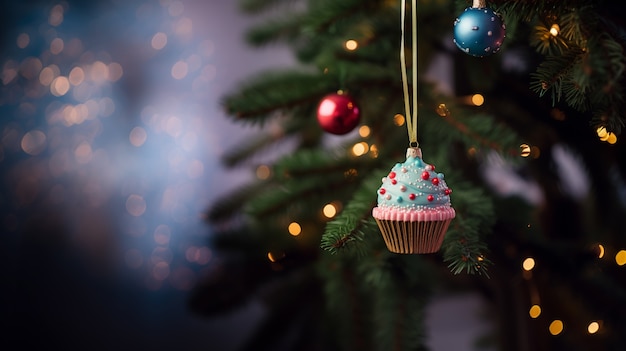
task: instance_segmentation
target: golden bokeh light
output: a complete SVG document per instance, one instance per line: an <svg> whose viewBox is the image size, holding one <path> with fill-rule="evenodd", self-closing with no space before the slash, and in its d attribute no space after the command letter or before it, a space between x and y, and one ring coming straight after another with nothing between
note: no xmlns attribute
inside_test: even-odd
<svg viewBox="0 0 626 351"><path fill-rule="evenodd" d="M602 127L598 127L596 131L598 136L599 137L601 138L606 136L608 133L608 132L604 126L600 126Z"/></svg>
<svg viewBox="0 0 626 351"><path fill-rule="evenodd" d="M615 259L617 265L622 266L625 264L626 264L626 250L621 250L616 254Z"/></svg>
<svg viewBox="0 0 626 351"><path fill-rule="evenodd" d="M364 138L369 136L371 132L369 126L364 125L360 127L358 131L359 135Z"/></svg>
<svg viewBox="0 0 626 351"><path fill-rule="evenodd" d="M351 40L347 40L344 45L347 50L352 51L356 50L358 47L358 43L356 40L350 39Z"/></svg>
<svg viewBox="0 0 626 351"><path fill-rule="evenodd" d="M520 156L525 158L531 155L531 148L527 143L526 145L525 143L520 145Z"/></svg>
<svg viewBox="0 0 626 351"><path fill-rule="evenodd" d="M603 245L602 244L598 244L597 246L598 252L598 258L603 258L605 253L605 249Z"/></svg>
<svg viewBox="0 0 626 351"><path fill-rule="evenodd" d="M393 119L394 124L397 126L401 126L405 124L405 117L401 114L396 114Z"/></svg>
<svg viewBox="0 0 626 351"><path fill-rule="evenodd" d="M337 213L337 209L335 205L331 203L325 205L322 211L325 217L329 218L333 218Z"/></svg>
<svg viewBox="0 0 626 351"><path fill-rule="evenodd" d="M610 144L615 144L617 141L617 137L615 133L609 133L608 137L606 141Z"/></svg>
<svg viewBox="0 0 626 351"><path fill-rule="evenodd" d="M555 24L552 25L550 29L550 34L555 37L559 35L560 31L560 29L559 25L555 23Z"/></svg>
<svg viewBox="0 0 626 351"><path fill-rule="evenodd" d="M533 305L529 310L529 314L531 318L535 319L539 317L541 314L541 307L538 305Z"/></svg>
<svg viewBox="0 0 626 351"><path fill-rule="evenodd" d="M549 326L549 333L555 336L560 334L564 329L564 325L562 321L560 320L553 320Z"/></svg>
<svg viewBox="0 0 626 351"><path fill-rule="evenodd" d="M361 156L368 152L369 150L369 145L365 142L362 142L355 144L352 149L352 153L356 156Z"/></svg>
<svg viewBox="0 0 626 351"><path fill-rule="evenodd" d="M483 95L479 94L474 94L473 96L472 94L471 100L472 104L476 106L480 106L483 105L485 100Z"/></svg>
<svg viewBox="0 0 626 351"><path fill-rule="evenodd" d="M600 324L598 322L594 321L588 325L587 330L589 334L594 334L598 332L600 328Z"/></svg>
<svg viewBox="0 0 626 351"><path fill-rule="evenodd" d="M269 166L265 165L259 165L256 169L256 177L261 180L267 180L271 175L271 170Z"/></svg>
<svg viewBox="0 0 626 351"><path fill-rule="evenodd" d="M446 117L449 116L450 113L448 108L447 107L444 103L440 103L435 110L438 115L442 117Z"/></svg>
<svg viewBox="0 0 626 351"><path fill-rule="evenodd" d="M289 224L288 229L289 233L293 236L297 236L301 234L302 230L301 226L297 222L293 222Z"/></svg>
<svg viewBox="0 0 626 351"><path fill-rule="evenodd" d="M267 256L270 261L272 262L276 262L281 259L285 257L285 253L283 252L276 253L274 252L268 252Z"/></svg>
<svg viewBox="0 0 626 351"><path fill-rule="evenodd" d="M535 266L535 261L533 258L529 257L524 260L522 264L523 269L527 271L531 271Z"/></svg>

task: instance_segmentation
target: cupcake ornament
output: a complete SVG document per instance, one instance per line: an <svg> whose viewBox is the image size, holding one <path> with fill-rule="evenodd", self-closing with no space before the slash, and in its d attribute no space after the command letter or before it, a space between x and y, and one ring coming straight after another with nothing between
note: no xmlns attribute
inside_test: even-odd
<svg viewBox="0 0 626 351"><path fill-rule="evenodd" d="M412 112L409 99L404 48L401 44L401 55L402 77L409 143L406 154L406 160L393 166L388 174L382 178L382 183L377 192L377 206L373 208L372 215L376 221L389 251L404 254L422 254L438 252L441 247L445 234L456 214L451 205L450 196L452 191L446 183L444 174L436 170L435 166L424 161L417 140L417 79L416 70L413 70L413 95ZM413 21L413 67L417 67L416 38L416 25ZM402 43L404 44L405 5L403 4L401 13L402 19ZM416 0L413 0L413 18L416 18L415 7Z"/></svg>

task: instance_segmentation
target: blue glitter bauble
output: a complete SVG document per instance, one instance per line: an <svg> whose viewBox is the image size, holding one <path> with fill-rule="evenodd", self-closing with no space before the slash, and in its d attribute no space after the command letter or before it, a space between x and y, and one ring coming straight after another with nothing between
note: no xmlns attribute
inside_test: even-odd
<svg viewBox="0 0 626 351"><path fill-rule="evenodd" d="M486 7L478 8L469 7L454 21L454 41L458 48L467 54L478 57L483 57L491 55L497 52L500 48L505 37L505 26L499 14L495 13L492 9Z"/></svg>

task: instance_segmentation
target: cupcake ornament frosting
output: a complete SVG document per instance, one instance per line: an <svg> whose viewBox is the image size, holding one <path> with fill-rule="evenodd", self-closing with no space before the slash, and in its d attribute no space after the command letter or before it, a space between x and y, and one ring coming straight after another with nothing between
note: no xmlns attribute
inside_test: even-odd
<svg viewBox="0 0 626 351"><path fill-rule="evenodd" d="M437 171L434 165L423 162L420 148L412 147L407 149L406 161L393 166L387 176L383 177L382 183L377 192L377 206L373 209L372 213L381 231L387 247L390 251L398 253L432 253L439 250L450 223L455 216L455 210L451 207L450 196L452 191L447 185L443 173Z"/></svg>

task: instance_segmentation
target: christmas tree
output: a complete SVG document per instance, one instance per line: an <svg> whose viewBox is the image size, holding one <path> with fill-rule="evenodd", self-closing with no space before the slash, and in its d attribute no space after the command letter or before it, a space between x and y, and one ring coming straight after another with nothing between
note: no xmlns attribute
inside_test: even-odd
<svg viewBox="0 0 626 351"><path fill-rule="evenodd" d="M198 286L189 304L199 313L214 316L231 310L258 296L270 312L242 349L256 350L268 345L282 345L289 350L425 350L424 308L433 296L444 291L478 290L490 303L487 313L497 327L482 342L500 350L619 350L626 341L626 288L622 266L626 263L626 242L623 238L626 158L618 138L624 123L624 23L617 3L609 1L530 1L514 0L474 1L429 1L349 0L284 1L245 0L241 9L255 16L273 10L280 15L250 29L246 40L255 47L281 42L290 46L301 65L252 76L222 101L233 122L257 126L260 131L223 155L224 165L249 169L256 179L215 202L206 217L216 231L211 244L226 258L222 271ZM403 254L389 250L372 215L383 179L394 178L389 169L405 159L405 150L418 146L410 133L413 129L427 164L434 165L453 193L447 193L456 214L437 253ZM468 39L495 20L504 22L473 42ZM268 163L257 157L275 153L276 148L282 151ZM504 40L496 31L506 28Z"/></svg>

